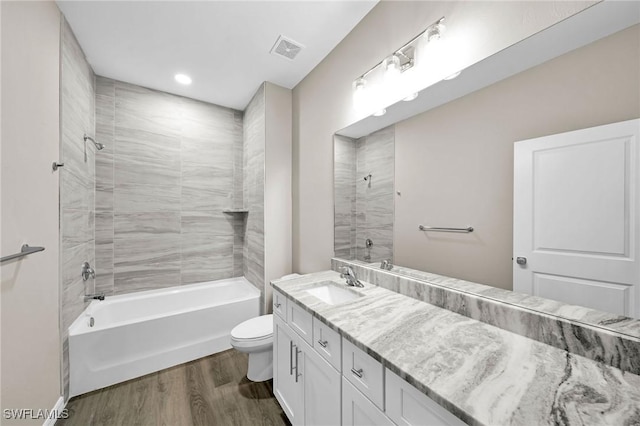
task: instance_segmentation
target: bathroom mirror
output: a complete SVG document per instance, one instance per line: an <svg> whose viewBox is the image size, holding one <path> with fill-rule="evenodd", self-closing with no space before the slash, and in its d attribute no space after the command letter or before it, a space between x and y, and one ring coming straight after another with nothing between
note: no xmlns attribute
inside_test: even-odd
<svg viewBox="0 0 640 426"><path fill-rule="evenodd" d="M640 30L637 3L630 14L610 2L602 2L466 69L455 79L438 83L421 91L417 99L392 105L382 117L368 117L336 132L334 137L335 257L381 266L381 260L389 259L396 267L392 272L400 274L424 271L509 290L513 289L513 168L514 142L638 118L640 107L637 58L640 45ZM434 232L419 230L420 225L427 227L457 228L462 232ZM599 320L590 321L586 316L581 321L594 326L608 327ZM613 324L623 314L607 315ZM540 308L547 314L562 315ZM633 325L625 330L640 330Z"/></svg>

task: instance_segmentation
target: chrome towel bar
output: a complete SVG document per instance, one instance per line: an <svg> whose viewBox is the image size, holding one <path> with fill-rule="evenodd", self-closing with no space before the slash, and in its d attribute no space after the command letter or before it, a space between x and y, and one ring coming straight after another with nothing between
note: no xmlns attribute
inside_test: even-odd
<svg viewBox="0 0 640 426"><path fill-rule="evenodd" d="M18 253L6 256L0 258L0 262L2 262L22 257L34 253L45 250L45 248L43 247L31 247L27 244L24 244L21 248L21 249L20 253Z"/></svg>
<svg viewBox="0 0 640 426"><path fill-rule="evenodd" d="M433 227L429 226L419 225L419 230L422 231L446 232L469 233L474 231L474 228L470 226L465 228L461 228L439 227Z"/></svg>

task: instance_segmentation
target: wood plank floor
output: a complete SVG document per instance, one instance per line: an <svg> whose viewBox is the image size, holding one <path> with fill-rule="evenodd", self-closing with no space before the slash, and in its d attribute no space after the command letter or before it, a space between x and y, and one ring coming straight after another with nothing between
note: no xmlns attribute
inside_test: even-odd
<svg viewBox="0 0 640 426"><path fill-rule="evenodd" d="M289 425L287 418L272 393L272 381L257 383L249 381L246 377L247 365L247 355L233 349L184 364L73 398L68 402L69 418L57 420L56 426L94 426L165 425L169 426L252 425Z"/></svg>

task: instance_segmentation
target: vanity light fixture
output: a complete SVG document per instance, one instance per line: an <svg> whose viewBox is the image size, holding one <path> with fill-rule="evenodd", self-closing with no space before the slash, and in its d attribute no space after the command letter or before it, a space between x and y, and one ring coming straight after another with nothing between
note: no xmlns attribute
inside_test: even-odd
<svg viewBox="0 0 640 426"><path fill-rule="evenodd" d="M384 115L385 107L394 102L390 101L403 89L401 74L415 66L416 51L422 39L429 43L439 41L445 29L443 22L446 18L442 17L401 47L354 80L353 87L353 100L355 109L361 111L372 108L372 104L380 105L374 116ZM374 87L368 83L369 78L376 82L376 78L371 79L371 74L375 72L379 73L380 69L382 73L382 80ZM417 97L417 91L403 98L409 102Z"/></svg>
<svg viewBox="0 0 640 426"><path fill-rule="evenodd" d="M190 85L192 82L192 80L188 75L179 73L174 76L175 80L179 83L185 85Z"/></svg>

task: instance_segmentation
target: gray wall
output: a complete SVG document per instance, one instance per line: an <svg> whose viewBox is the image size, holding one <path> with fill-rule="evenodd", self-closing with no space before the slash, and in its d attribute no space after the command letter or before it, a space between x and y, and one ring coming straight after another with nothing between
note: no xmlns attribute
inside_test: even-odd
<svg viewBox="0 0 640 426"><path fill-rule="evenodd" d="M244 120L243 153L243 181L244 185L243 206L250 211L246 215L246 225L244 237L243 266L244 276L261 291L261 301L260 306L264 308L265 269L264 264L264 187L265 141L266 137L265 130L265 85L262 84L246 108Z"/></svg>
<svg viewBox="0 0 640 426"><path fill-rule="evenodd" d="M97 81L96 138L107 147L96 156L97 177L96 190L96 242L97 288L110 294L119 294L227 278L242 275L242 218L222 211L237 206L241 179L242 112L121 82L99 77Z"/></svg>
<svg viewBox="0 0 640 426"><path fill-rule="evenodd" d="M60 159L65 165L59 170L61 182L60 187L61 242L62 246L61 267L61 317L63 357L63 382L64 396L68 395L68 328L86 306L83 299L84 294L94 293L94 280L83 281L80 274L80 266L84 260L95 266L94 206L95 202L95 147L90 143L84 144L83 135L93 136L95 126L94 119L95 101L94 74L68 24L64 21L62 28L61 61L61 83L60 123L61 129Z"/></svg>
<svg viewBox="0 0 640 426"><path fill-rule="evenodd" d="M369 262L378 262L384 259L393 259L394 184L394 127L391 126L356 140L342 136L336 135L334 139L335 149L334 173L335 185L335 256ZM367 248L365 243L368 238L374 242L372 248ZM370 174L371 178L365 181L364 177Z"/></svg>
<svg viewBox="0 0 640 426"><path fill-rule="evenodd" d="M1 215L1 256L17 253L24 242L34 246L44 246L46 250L14 261L2 262L0 283L1 339L0 389L2 410L19 408L52 409L61 394L60 378L59 269L59 180L61 172L51 172L51 163L60 156L59 135L60 15L55 2L0 2L1 25L1 123ZM42 425L43 419L8 420L2 417L2 425Z"/></svg>

